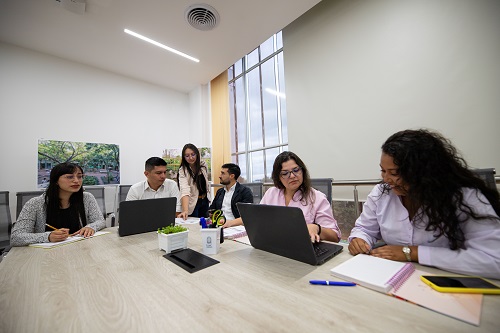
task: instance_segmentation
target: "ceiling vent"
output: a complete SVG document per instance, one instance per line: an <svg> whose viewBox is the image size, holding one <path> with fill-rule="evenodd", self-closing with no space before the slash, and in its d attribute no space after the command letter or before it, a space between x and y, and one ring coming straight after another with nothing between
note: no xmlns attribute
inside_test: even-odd
<svg viewBox="0 0 500 333"><path fill-rule="evenodd" d="M208 31L214 29L218 25L220 18L219 14L214 8L209 5L205 4L197 4L188 7L185 12L185 19L190 25L196 29L204 31Z"/></svg>
<svg viewBox="0 0 500 333"><path fill-rule="evenodd" d="M83 15L85 12L86 4L86 0L55 0L58 5L67 10L76 14Z"/></svg>

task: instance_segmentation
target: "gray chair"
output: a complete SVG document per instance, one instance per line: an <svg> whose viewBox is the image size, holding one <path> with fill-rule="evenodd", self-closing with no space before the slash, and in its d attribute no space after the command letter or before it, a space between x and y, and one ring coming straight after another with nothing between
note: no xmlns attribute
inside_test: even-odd
<svg viewBox="0 0 500 333"><path fill-rule="evenodd" d="M84 187L84 191L87 192L91 193L95 198L103 215L103 217L105 220L107 216L105 202L105 188L103 187Z"/></svg>
<svg viewBox="0 0 500 333"><path fill-rule="evenodd" d="M125 201L129 190L132 185L119 185L117 198L116 205L116 210L112 217L111 218L111 227L114 227L118 219L119 207L120 202Z"/></svg>
<svg viewBox="0 0 500 333"><path fill-rule="evenodd" d="M0 191L0 253L4 253L4 250L8 249L10 244L10 238L12 223L9 202L9 191ZM0 262L2 257L0 255Z"/></svg>
<svg viewBox="0 0 500 333"><path fill-rule="evenodd" d="M261 182L255 182L251 183L243 183L241 184L249 188L250 188L253 194L253 202L258 204L261 200L263 195L263 183Z"/></svg>
<svg viewBox="0 0 500 333"><path fill-rule="evenodd" d="M32 198L42 195L44 193L43 189L38 191L29 191L17 192L16 194L17 198L16 213L16 221L19 216L20 213L26 202Z"/></svg>
<svg viewBox="0 0 500 333"><path fill-rule="evenodd" d="M333 179L331 178L312 178L311 181L311 186L317 190L325 194L330 204L332 203L332 185Z"/></svg>
<svg viewBox="0 0 500 333"><path fill-rule="evenodd" d="M496 182L495 178L496 170L493 168L485 168L483 169L473 169L471 170L473 173L484 181L485 181L486 185L491 188L497 190Z"/></svg>
<svg viewBox="0 0 500 333"><path fill-rule="evenodd" d="M125 201L129 190L132 185L119 185L118 200L118 207L120 202Z"/></svg>

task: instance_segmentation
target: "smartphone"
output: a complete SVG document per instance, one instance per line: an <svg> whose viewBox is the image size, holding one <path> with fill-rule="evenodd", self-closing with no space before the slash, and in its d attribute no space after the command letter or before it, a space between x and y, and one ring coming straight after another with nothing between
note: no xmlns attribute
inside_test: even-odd
<svg viewBox="0 0 500 333"><path fill-rule="evenodd" d="M423 275L419 278L425 283L434 289L440 292L459 293L470 293L493 294L500 294L500 287L480 277L466 276L443 276Z"/></svg>

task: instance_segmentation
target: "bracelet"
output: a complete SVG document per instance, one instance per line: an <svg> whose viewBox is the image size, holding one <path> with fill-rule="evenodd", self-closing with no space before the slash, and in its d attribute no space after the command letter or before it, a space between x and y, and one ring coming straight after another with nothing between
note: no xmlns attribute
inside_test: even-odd
<svg viewBox="0 0 500 333"><path fill-rule="evenodd" d="M312 223L316 225L317 225L319 229L317 234L320 235L321 233L321 226L315 222Z"/></svg>

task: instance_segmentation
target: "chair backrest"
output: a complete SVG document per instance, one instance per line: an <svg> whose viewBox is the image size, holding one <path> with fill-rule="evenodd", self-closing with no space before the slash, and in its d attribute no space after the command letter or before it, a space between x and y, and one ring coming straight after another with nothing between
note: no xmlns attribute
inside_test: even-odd
<svg viewBox="0 0 500 333"><path fill-rule="evenodd" d="M107 214L106 216L105 196L105 188L103 187L86 187L85 186L84 191L91 193L95 198L103 215L104 219L106 219Z"/></svg>
<svg viewBox="0 0 500 333"><path fill-rule="evenodd" d="M125 201L129 190L132 185L119 185L118 202L118 207L120 202Z"/></svg>
<svg viewBox="0 0 500 333"><path fill-rule="evenodd" d="M114 213L111 218L111 227L114 227L117 220L118 221L119 219L119 208L120 202L125 201L127 196L128 192L132 185L119 185L117 193L116 193Z"/></svg>
<svg viewBox="0 0 500 333"><path fill-rule="evenodd" d="M496 182L495 177L496 170L493 168L485 168L481 169L472 169L471 171L477 175L475 176L477 176L485 181L486 185L491 188L497 190Z"/></svg>
<svg viewBox="0 0 500 333"><path fill-rule="evenodd" d="M261 182L255 182L251 183L245 183L241 184L243 185L250 188L252 190L253 196L253 202L256 203L260 203L261 200L263 195L263 183Z"/></svg>
<svg viewBox="0 0 500 333"><path fill-rule="evenodd" d="M16 194L17 198L16 213L16 221L19 216L20 213L26 202L32 198L42 195L44 193L43 189L38 191L29 191L17 192Z"/></svg>
<svg viewBox="0 0 500 333"><path fill-rule="evenodd" d="M10 244L10 236L12 223L10 210L9 203L9 191L0 191L0 253Z"/></svg>
<svg viewBox="0 0 500 333"><path fill-rule="evenodd" d="M311 178L311 186L317 190L325 194L330 204L332 203L332 185L333 179L331 178Z"/></svg>

